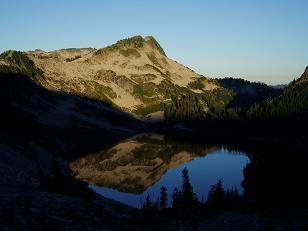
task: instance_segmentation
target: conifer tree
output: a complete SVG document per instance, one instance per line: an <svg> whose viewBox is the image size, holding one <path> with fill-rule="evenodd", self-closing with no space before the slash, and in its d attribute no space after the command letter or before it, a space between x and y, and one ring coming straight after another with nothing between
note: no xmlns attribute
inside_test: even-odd
<svg viewBox="0 0 308 231"><path fill-rule="evenodd" d="M191 206L195 199L195 195L193 191L193 188L190 182L189 174L187 168L185 167L182 171L182 187L181 185L182 192L182 196L183 204L185 207L189 207Z"/></svg>
<svg viewBox="0 0 308 231"><path fill-rule="evenodd" d="M167 188L163 186L162 186L160 190L159 205L160 209L163 210L167 208L168 204L168 199Z"/></svg>
<svg viewBox="0 0 308 231"><path fill-rule="evenodd" d="M171 198L172 196L172 208L176 208L180 206L179 205L181 197L181 191L177 189L179 188L175 187L174 189Z"/></svg>

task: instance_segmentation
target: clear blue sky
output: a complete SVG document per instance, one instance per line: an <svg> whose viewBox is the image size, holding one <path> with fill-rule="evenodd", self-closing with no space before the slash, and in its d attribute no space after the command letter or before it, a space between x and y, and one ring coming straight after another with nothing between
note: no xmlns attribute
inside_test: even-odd
<svg viewBox="0 0 308 231"><path fill-rule="evenodd" d="M232 76L257 81L263 81L271 84L286 83L301 74L308 63L308 1L302 0L210 0L90 0L0 0L0 52L10 49L21 50L28 50L38 48L49 50L71 47L103 47L120 39L134 35L153 35L166 51L167 55L206 76L219 77Z"/></svg>

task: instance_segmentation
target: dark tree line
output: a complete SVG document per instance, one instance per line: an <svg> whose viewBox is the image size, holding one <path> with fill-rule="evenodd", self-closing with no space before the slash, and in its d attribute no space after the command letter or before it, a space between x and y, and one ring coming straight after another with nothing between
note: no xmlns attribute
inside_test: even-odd
<svg viewBox="0 0 308 231"><path fill-rule="evenodd" d="M171 102L170 104L166 104L164 108L164 114L166 119L178 121L185 120L200 120L205 118L206 114L204 110L205 106L202 102L198 97L191 94L187 95L183 95L179 97L173 96L171 98Z"/></svg>
<svg viewBox="0 0 308 231"><path fill-rule="evenodd" d="M225 107L231 99L232 95L230 91L220 89L218 90L214 90L209 93L197 94L187 92L182 95L171 95L171 102L166 103L164 106L164 115L167 120L174 121L197 121L211 119L222 119L237 118L237 109L227 108Z"/></svg>
<svg viewBox="0 0 308 231"><path fill-rule="evenodd" d="M280 97L274 99L270 99L263 104L257 104L251 107L247 112L247 118L258 119L286 119L290 117L295 117L304 119L306 117L308 110L308 82L304 82L300 83L292 82L289 87L288 86Z"/></svg>
<svg viewBox="0 0 308 231"><path fill-rule="evenodd" d="M244 108L248 108L256 104L262 103L270 98L275 98L282 94L283 89L279 88L275 88L259 82L251 82L243 79L227 77L227 78L218 79L217 81L225 88L233 91L234 95L230 103L226 106L229 108L235 108L239 107Z"/></svg>
<svg viewBox="0 0 308 231"><path fill-rule="evenodd" d="M237 94L229 95L218 93L216 92L214 96L210 94L200 94L202 95L186 93L185 95L171 97L171 102L164 105L164 114L166 119L170 121L196 121L219 120L261 120L273 120L299 118L304 120L307 118L308 108L308 81L299 82L295 81L285 88L281 96L270 98L278 95L277 91L270 93L265 90L265 95L257 96L263 99L254 100L256 103L247 107L251 103L237 103L235 108L231 103L234 97L242 97L245 101L246 93L242 94L239 96ZM236 99L239 102L242 100Z"/></svg>
<svg viewBox="0 0 308 231"><path fill-rule="evenodd" d="M172 213L187 213L198 210L206 209L206 210L210 209L229 208L233 208L238 207L242 200L242 197L238 193L237 189L227 190L223 189L222 181L220 180L215 184L211 186L208 195L207 200L204 202L199 200L190 182L189 172L186 167L182 171L182 183L180 189L177 187L175 187L171 195L172 201L169 207L168 202L168 193L166 187L162 186L160 190L160 194L155 202L152 202L150 197L148 194L145 201L140 208L144 211L164 211L168 210Z"/></svg>

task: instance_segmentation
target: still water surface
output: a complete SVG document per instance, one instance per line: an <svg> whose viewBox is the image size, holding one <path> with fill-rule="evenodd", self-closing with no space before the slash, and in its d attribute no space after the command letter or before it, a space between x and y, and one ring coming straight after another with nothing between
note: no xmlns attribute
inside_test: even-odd
<svg viewBox="0 0 308 231"><path fill-rule="evenodd" d="M192 143L167 139L163 135L155 134L141 134L130 139L122 141L111 148L82 158L76 161L71 164L74 170L78 170L79 177L87 180L91 182L90 187L98 193L108 198L139 208L142 203L148 194L153 202L157 199L161 186L167 187L169 196L169 204L171 201L171 193L175 187L181 188L181 171L186 167L189 171L191 183L198 198L206 200L210 186L216 183L221 179L225 189L237 189L240 193L244 192L241 183L244 177L243 170L249 160L246 154L241 152L229 151L220 146Z"/></svg>

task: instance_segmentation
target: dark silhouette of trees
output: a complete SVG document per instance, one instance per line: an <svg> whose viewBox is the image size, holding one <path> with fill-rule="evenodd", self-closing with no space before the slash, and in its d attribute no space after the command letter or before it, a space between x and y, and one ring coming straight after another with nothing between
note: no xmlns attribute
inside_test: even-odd
<svg viewBox="0 0 308 231"><path fill-rule="evenodd" d="M218 209L222 209L222 208L226 209L230 209L239 208L241 207L243 203L243 199L241 195L239 195L237 188L236 188L224 191L222 181L220 178L219 181L215 184L211 186L209 191L208 193L208 197L206 202L205 205L208 210Z"/></svg>
<svg viewBox="0 0 308 231"><path fill-rule="evenodd" d="M168 205L168 197L167 188L163 186L162 186L160 190L159 204L159 208L162 210L166 209Z"/></svg>
<svg viewBox="0 0 308 231"><path fill-rule="evenodd" d="M193 190L193 188L190 182L189 174L187 168L185 167L182 171L182 183L181 187L182 191L182 202L184 207L188 207L192 206L192 203L195 202L196 198L196 196Z"/></svg>
<svg viewBox="0 0 308 231"><path fill-rule="evenodd" d="M144 210L154 209L153 208L153 203L151 201L149 193L146 198L146 200L143 204L141 208Z"/></svg>
<svg viewBox="0 0 308 231"><path fill-rule="evenodd" d="M225 194L225 192L222 185L222 181L220 178L219 180L216 184L212 185L208 193L208 196L207 203L210 204L217 206L221 206L223 202Z"/></svg>
<svg viewBox="0 0 308 231"><path fill-rule="evenodd" d="M231 90L235 93L231 101L227 106L229 108L248 108L253 105L265 102L268 98L275 98L282 94L283 89L279 88L275 88L259 82L251 82L243 79L227 77L227 78L218 79L217 81L225 88Z"/></svg>
<svg viewBox="0 0 308 231"><path fill-rule="evenodd" d="M172 194L172 208L177 209L190 209L194 207L198 202L198 200L195 193L194 194L193 188L190 182L189 173L186 167L182 171L182 181L181 190L178 190L178 188L174 188L174 190Z"/></svg>
<svg viewBox="0 0 308 231"><path fill-rule="evenodd" d="M183 95L179 97L177 96L171 96L171 103L164 106L164 113L166 118L170 120L179 121L196 120L200 120L204 118L205 118L206 114L204 110L204 106L202 104L200 99L196 96L191 94L186 94L188 95Z"/></svg>
<svg viewBox="0 0 308 231"><path fill-rule="evenodd" d="M225 120L227 121L242 120L252 123L251 119L261 121L268 120L275 121L296 119L307 120L308 110L308 79L302 78L292 82L285 89L279 89L271 87L261 83L253 83L239 79L227 78L219 80L224 87L228 88L223 90L216 90L207 93L197 94L190 92L179 93L171 95L171 102L164 104L164 114L166 119L170 121L218 121Z"/></svg>
<svg viewBox="0 0 308 231"><path fill-rule="evenodd" d="M181 191L177 189L179 188L175 187L172 194L172 208L176 208L175 209L179 207L180 203L180 202L182 195Z"/></svg>
<svg viewBox="0 0 308 231"><path fill-rule="evenodd" d="M189 92L184 92L186 93L181 95L179 94L175 95L171 95L171 102L166 103L164 106L164 115L167 120L174 121L199 121L209 119L218 118L222 118L221 114L222 115L228 117L235 116L233 109L225 109L225 105L229 102L233 94L227 90L223 89L217 89L207 93L197 94Z"/></svg>
<svg viewBox="0 0 308 231"><path fill-rule="evenodd" d="M294 117L302 119L307 118L306 116L308 111L308 82L297 83L295 82L289 85L285 90L281 97L276 98L271 100L271 99L267 100L264 104L257 104L251 107L247 112L246 118L257 119L269 119L273 120L282 119L286 119Z"/></svg>

